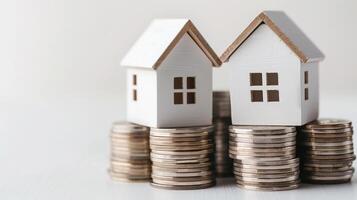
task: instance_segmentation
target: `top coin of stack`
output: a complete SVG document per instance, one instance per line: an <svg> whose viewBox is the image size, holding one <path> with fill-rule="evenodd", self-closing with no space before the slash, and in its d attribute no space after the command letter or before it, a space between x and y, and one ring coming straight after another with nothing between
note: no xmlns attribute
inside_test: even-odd
<svg viewBox="0 0 357 200"><path fill-rule="evenodd" d="M157 187L169 189L197 189L206 188L215 185L215 178L212 169L212 155L213 151L212 130L212 126L207 126L205 127L173 128L166 129L160 128L152 128L150 132L150 142L152 166L152 185Z"/></svg>
<svg viewBox="0 0 357 200"><path fill-rule="evenodd" d="M292 127L266 126L230 126L230 140L229 153L230 157L234 159L234 172L238 186L246 189L265 190L272 191L293 189L298 187L300 182L299 175L299 160L296 156L296 129Z"/></svg>
<svg viewBox="0 0 357 200"><path fill-rule="evenodd" d="M109 172L113 180L120 181L146 181L150 179L151 169L150 155L149 142L149 128L134 124L125 122L114 122L112 126L110 138L111 140L111 160Z"/></svg>
<svg viewBox="0 0 357 200"><path fill-rule="evenodd" d="M213 94L213 117L216 118L220 118L231 117L231 109L230 100L230 96L228 91L214 91Z"/></svg>
<svg viewBox="0 0 357 200"><path fill-rule="evenodd" d="M352 138L353 130L351 121L339 119L319 119L303 126L299 132L299 141L300 153L302 160L302 179L307 182L316 183L338 183L349 182L353 176L354 170L352 163L356 157L353 150L353 142Z"/></svg>

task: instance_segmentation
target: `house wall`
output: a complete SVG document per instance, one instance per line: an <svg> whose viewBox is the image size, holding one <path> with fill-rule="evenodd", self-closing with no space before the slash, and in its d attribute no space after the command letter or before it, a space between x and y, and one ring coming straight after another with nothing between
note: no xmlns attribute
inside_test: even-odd
<svg viewBox="0 0 357 200"><path fill-rule="evenodd" d="M232 110L232 120L233 124L242 125L301 125L301 81L300 62L296 55L293 53L267 25L262 24L251 35L237 50L231 57L226 65L232 70L230 81L231 102ZM279 72L279 86L267 86L265 72ZM255 72L262 73L263 86L250 86L250 74ZM279 89L279 102L267 102L267 89ZM263 102L251 102L251 89L258 90L263 90Z"/></svg>
<svg viewBox="0 0 357 200"><path fill-rule="evenodd" d="M157 70L158 76L158 119L157 123L158 127L176 127L193 126L210 125L212 122L212 67L211 63L201 50L186 33L180 41ZM191 76L195 77L196 83L196 90L190 90L196 93L196 104L186 104L186 77ZM183 77L183 90L175 90L173 82L174 77ZM174 102L174 91L178 92L182 91L184 99L183 104L175 105Z"/></svg>
<svg viewBox="0 0 357 200"><path fill-rule="evenodd" d="M302 117L302 124L304 124L314 120L318 118L319 110L319 89L318 62L311 62L313 63L309 63L301 64L301 77L304 77L304 72L308 70L308 84L304 84L304 78L301 79L301 91ZM304 89L308 87L308 96L309 96L308 100L305 100L305 94Z"/></svg>
<svg viewBox="0 0 357 200"><path fill-rule="evenodd" d="M139 68L128 68L127 71L127 121L151 127L156 126L157 122L157 78L156 71L154 70ZM137 101L133 101L133 90L135 87L137 90ZM133 86L133 74L137 74L137 86Z"/></svg>

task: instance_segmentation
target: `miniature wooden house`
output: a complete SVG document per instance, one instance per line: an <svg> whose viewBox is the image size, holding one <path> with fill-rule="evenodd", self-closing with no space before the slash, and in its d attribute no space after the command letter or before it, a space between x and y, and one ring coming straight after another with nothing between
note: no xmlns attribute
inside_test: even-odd
<svg viewBox="0 0 357 200"><path fill-rule="evenodd" d="M284 12L276 11L265 11L256 17L250 24L227 49L220 58L231 71L230 86L232 113L232 123L238 125L290 125L299 126L318 118L319 97L318 74L318 67L319 61L323 60L324 55Z"/></svg>
<svg viewBox="0 0 357 200"><path fill-rule="evenodd" d="M186 19L158 19L153 21L147 29L133 46L120 64L127 67L127 120L134 123L152 127L176 127L210 125L212 122L212 66L220 66L221 62L219 58L205 40L190 20Z"/></svg>

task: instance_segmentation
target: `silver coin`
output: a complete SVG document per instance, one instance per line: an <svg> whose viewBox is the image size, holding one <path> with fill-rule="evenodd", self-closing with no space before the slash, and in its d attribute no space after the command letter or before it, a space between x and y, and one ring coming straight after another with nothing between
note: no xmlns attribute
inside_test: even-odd
<svg viewBox="0 0 357 200"><path fill-rule="evenodd" d="M350 127L352 123L351 121L342 119L322 118L324 119L319 119L309 123L304 126L305 127L311 129L334 129L339 128Z"/></svg>
<svg viewBox="0 0 357 200"><path fill-rule="evenodd" d="M336 155L304 155L304 159L323 160L330 160L347 159L355 159L356 156L352 153L348 153L350 154Z"/></svg>
<svg viewBox="0 0 357 200"><path fill-rule="evenodd" d="M294 168L299 166L299 163L294 163L282 165L270 165L272 166L266 165L256 165L242 164L234 162L233 166L236 168L253 169L260 169L265 170L263 169L270 170L277 170L281 169Z"/></svg>
<svg viewBox="0 0 357 200"><path fill-rule="evenodd" d="M204 150L211 149L213 148L213 144L198 145L192 146L178 146L180 147L174 146L162 146L150 144L150 148L154 151L158 152L159 151L178 151L180 152L185 151L189 151Z"/></svg>
<svg viewBox="0 0 357 200"><path fill-rule="evenodd" d="M299 176L299 171L292 172L288 173L280 173L272 174L254 173L249 173L239 172L235 171L234 174L235 176L242 177L252 178L267 179L275 179L288 178L292 176Z"/></svg>
<svg viewBox="0 0 357 200"><path fill-rule="evenodd" d="M304 151L305 154L312 155L338 155L349 154L354 152L352 147L352 149L338 150L322 150L320 151L316 150L308 151Z"/></svg>
<svg viewBox="0 0 357 200"><path fill-rule="evenodd" d="M248 147L236 146L230 145L229 149L230 149L234 151L242 152L253 153L279 153L284 152L295 151L296 150L296 146L280 147L273 147L275 148L267 147L260 148L252 147Z"/></svg>
<svg viewBox="0 0 357 200"><path fill-rule="evenodd" d="M323 143L309 142L302 142L302 145L309 146L322 146L331 147L338 146L353 145L353 142L351 141L346 141L344 142L327 143Z"/></svg>
<svg viewBox="0 0 357 200"><path fill-rule="evenodd" d="M202 126L192 127L174 128L151 128L150 133L151 135L160 136L172 136L181 137L178 135L186 135L184 134L193 135L203 133L205 133L212 132L214 127L211 125L207 126Z"/></svg>
<svg viewBox="0 0 357 200"><path fill-rule="evenodd" d="M281 143L271 143L263 144L251 143L243 142L229 141L229 145L232 146L243 147L260 148L274 148L285 147L296 146L296 141L285 142Z"/></svg>
<svg viewBox="0 0 357 200"><path fill-rule="evenodd" d="M242 173L246 173L263 174L276 174L287 173L291 173L299 171L299 166L290 168L276 169L260 169L248 168L244 168L234 167L234 172Z"/></svg>
<svg viewBox="0 0 357 200"><path fill-rule="evenodd" d="M296 132L296 128L295 127L277 126L237 126L233 125L229 127L230 132L238 133L242 133L257 134L255 135L262 134L268 134L266 133L275 134L279 134L291 132Z"/></svg>
<svg viewBox="0 0 357 200"><path fill-rule="evenodd" d="M217 182L213 181L207 184L196 185L182 186L172 185L164 184L160 184L152 182L150 184L154 187L166 189L173 190L189 190L202 189L211 187L215 185L216 183Z"/></svg>
<svg viewBox="0 0 357 200"><path fill-rule="evenodd" d="M121 132L125 133L136 132L140 132L149 131L149 129L150 128L139 125L123 121L115 121L117 122L113 122L112 127L112 131L116 133L121 133Z"/></svg>
<svg viewBox="0 0 357 200"><path fill-rule="evenodd" d="M279 138L270 138L266 137L260 138L238 138L232 137L230 136L229 140L235 142L246 143L263 144L272 144L281 143L297 141L295 137Z"/></svg>
<svg viewBox="0 0 357 200"><path fill-rule="evenodd" d="M239 155L229 154L230 158L234 159L245 160L255 160L260 162L267 161L279 161L288 160L292 159L296 157L296 155L287 155L283 156L269 157L253 156L243 156Z"/></svg>
<svg viewBox="0 0 357 200"><path fill-rule="evenodd" d="M300 183L300 179L297 179L299 180L285 182L269 183L261 183L242 181L236 181L236 182L239 188L240 187L248 189L258 190L273 191L286 190L290 189L294 189L298 187Z"/></svg>
<svg viewBox="0 0 357 200"><path fill-rule="evenodd" d="M282 166L292 164L298 164L299 162L299 158L294 158L294 159L278 161L262 162L255 160L234 160L234 163L238 164L260 166Z"/></svg>
<svg viewBox="0 0 357 200"><path fill-rule="evenodd" d="M211 171L194 172L192 173L181 173L169 172L154 170L152 173L153 178L154 176L159 177L157 176L166 177L191 177L212 176L213 172Z"/></svg>
<svg viewBox="0 0 357 200"><path fill-rule="evenodd" d="M157 167L165 168L170 169L183 169L198 168L209 167L213 164L211 162L201 163L196 163L180 164L169 164L161 162L153 162L153 166L154 165Z"/></svg>
<svg viewBox="0 0 357 200"><path fill-rule="evenodd" d="M152 182L154 183L167 185L182 186L187 186L202 185L209 184L213 182L215 181L211 179L195 181L183 182L173 181L157 179L158 178L152 178Z"/></svg>
<svg viewBox="0 0 357 200"><path fill-rule="evenodd" d="M185 156L200 155L209 154L213 152L213 149L200 150L194 151L171 151L167 150L163 151L152 149L152 151L151 152L155 154L168 155Z"/></svg>
<svg viewBox="0 0 357 200"><path fill-rule="evenodd" d="M280 134L263 134L259 135L249 134L239 134L230 132L230 138L239 141L241 139L253 139L251 138L258 139L275 139L292 138L296 139L295 138L297 134L296 132L292 132Z"/></svg>
<svg viewBox="0 0 357 200"><path fill-rule="evenodd" d="M171 160L190 160L195 159L210 158L210 154L203 154L187 155L172 155L162 154L158 154L154 152L151 152L150 156L152 157L150 158L155 158Z"/></svg>
<svg viewBox="0 0 357 200"><path fill-rule="evenodd" d="M269 183L283 182L294 181L299 179L299 175L294 175L289 177L281 178L255 178L240 176L235 175L236 181L248 181L248 182Z"/></svg>

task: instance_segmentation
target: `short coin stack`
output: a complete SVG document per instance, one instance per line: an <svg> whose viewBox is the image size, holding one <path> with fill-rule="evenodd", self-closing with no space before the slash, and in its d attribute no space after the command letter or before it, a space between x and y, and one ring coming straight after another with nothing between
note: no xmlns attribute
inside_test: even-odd
<svg viewBox="0 0 357 200"><path fill-rule="evenodd" d="M150 152L149 145L149 128L125 122L114 122L112 126L110 138L111 140L111 158L110 169L108 170L110 175L113 180L120 181L132 182L139 181L146 181L150 180L151 170Z"/></svg>
<svg viewBox="0 0 357 200"><path fill-rule="evenodd" d="M356 157L353 150L353 142L352 138L353 130L351 121L336 119L321 119L312 122L302 127L299 132L299 138L300 156L302 160L302 164L301 168L302 172L302 180L311 183L340 183L349 182L353 176L354 170L352 163Z"/></svg>
<svg viewBox="0 0 357 200"><path fill-rule="evenodd" d="M150 132L150 142L152 166L152 185L157 187L169 189L197 189L206 188L215 185L215 177L212 170L213 145L212 136L213 126L206 126L204 127L176 128L165 129L157 128L152 128Z"/></svg>
<svg viewBox="0 0 357 200"><path fill-rule="evenodd" d="M296 156L296 129L292 127L264 126L230 126L230 142L229 153L230 157L234 159L234 171L236 182L239 187L249 189L274 191L294 189L298 187L300 182L299 175L299 160Z"/></svg>
<svg viewBox="0 0 357 200"><path fill-rule="evenodd" d="M232 176L233 166L232 161L229 157L228 153L229 139L229 127L231 124L230 100L229 92L227 91L213 91L213 124L215 128L214 134L215 146L215 163L214 167L215 167L216 176L219 177Z"/></svg>

